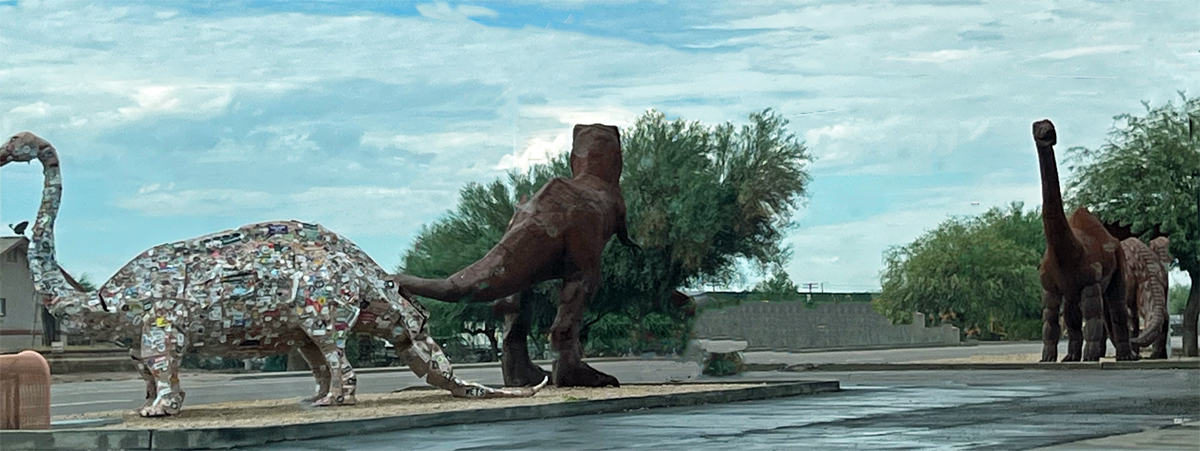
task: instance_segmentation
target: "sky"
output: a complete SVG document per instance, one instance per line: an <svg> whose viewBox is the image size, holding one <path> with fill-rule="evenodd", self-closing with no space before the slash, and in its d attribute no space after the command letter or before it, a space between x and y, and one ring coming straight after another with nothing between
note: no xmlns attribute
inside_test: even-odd
<svg viewBox="0 0 1200 451"><path fill-rule="evenodd" d="M1059 148L1101 145L1117 114L1143 112L1143 100L1154 106L1200 94L1200 10L1193 1L1007 1L932 0L907 2L530 0L465 2L303 1L285 2L56 2L0 0L0 134L30 130L56 145L63 163L64 195L56 230L59 261L70 272L103 281L140 252L155 245L269 220L296 219L319 223L357 243L384 267L394 268L420 228L454 207L459 189L469 182L488 182L570 150L570 128L578 122L628 126L650 108L691 122L743 124L751 112L775 108L815 157L809 194L785 240L794 251L786 270L796 283L821 283L826 291L877 290L885 248L906 244L951 216L976 214L1017 201L1031 208L1042 204L1031 122L1050 117L1058 128ZM34 219L40 197L41 167L36 163L7 165L0 174L0 224Z"/></svg>

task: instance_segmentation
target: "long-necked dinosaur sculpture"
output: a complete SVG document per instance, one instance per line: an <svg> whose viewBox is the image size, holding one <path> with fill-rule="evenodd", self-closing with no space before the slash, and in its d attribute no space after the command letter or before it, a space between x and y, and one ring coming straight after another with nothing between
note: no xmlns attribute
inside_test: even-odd
<svg viewBox="0 0 1200 451"><path fill-rule="evenodd" d="M601 279L601 256L606 243L615 235L625 245L637 247L628 236L626 226L626 209L619 183L623 165L619 130L613 126L599 124L574 126L570 161L573 177L552 179L527 201L520 203L503 237L484 257L445 279L424 279L401 274L395 276L396 283L417 295L450 302L488 302L512 295L545 280L563 279L558 313L551 327L550 337L552 348L559 353L551 371L553 383L558 386L618 386L617 379L582 363L582 348L579 337L584 308L597 292Z"/></svg>
<svg viewBox="0 0 1200 451"><path fill-rule="evenodd" d="M1106 352L1106 330L1110 332L1118 360L1136 360L1129 343L1128 312L1124 299L1123 257L1119 241L1109 234L1102 223L1085 208L1079 208L1068 218L1064 212L1053 146L1057 143L1055 127L1048 119L1033 123L1033 135L1037 149L1042 183L1043 209L1043 223L1047 246L1040 269L1040 280L1043 290L1043 349L1041 361L1050 362L1057 360L1057 347L1061 332L1059 324L1060 306L1068 335L1068 350L1062 361L1098 361Z"/></svg>
<svg viewBox="0 0 1200 451"><path fill-rule="evenodd" d="M140 371L147 384L147 401L137 412L143 416L161 416L179 413L185 394L179 385L178 371L184 353L191 348L203 354L243 358L279 354L298 348L318 379L317 394L310 399L318 406L355 404L356 377L344 353L347 334L354 332L370 334L390 341L411 370L431 385L446 389L458 397L506 397L533 396L545 384L529 389L495 389L456 378L441 348L428 336L427 314L390 280L387 273L355 244L319 225L290 221L261 223L150 248L128 263L94 293L85 293L68 287L55 256L54 227L61 197L62 181L57 151L50 143L26 131L13 136L0 151L0 166L37 159L43 164L45 182L42 200L32 232L28 259L36 291L66 331L104 340L133 337Z"/></svg>

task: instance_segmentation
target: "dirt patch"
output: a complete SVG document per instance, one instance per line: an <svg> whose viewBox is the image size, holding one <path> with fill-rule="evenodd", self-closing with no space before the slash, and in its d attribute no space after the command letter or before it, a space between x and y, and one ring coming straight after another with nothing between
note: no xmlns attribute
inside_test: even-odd
<svg viewBox="0 0 1200 451"><path fill-rule="evenodd" d="M360 395L356 406L313 408L301 404L298 398L231 402L197 405L186 405L178 417L144 419L129 411L111 411L53 417L55 419L122 418L125 423L103 427L106 429L184 429L212 427L262 426L332 421L469 410L648 396L695 392L740 389L760 386L764 384L675 384L671 385L629 385L618 388L566 388L548 387L531 398L481 399L454 398L449 393L439 390L405 390L393 393Z"/></svg>

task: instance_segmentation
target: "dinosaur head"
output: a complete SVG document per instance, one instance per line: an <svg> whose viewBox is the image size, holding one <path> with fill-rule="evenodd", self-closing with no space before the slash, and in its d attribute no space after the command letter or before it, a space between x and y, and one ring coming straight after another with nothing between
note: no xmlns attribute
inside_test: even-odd
<svg viewBox="0 0 1200 451"><path fill-rule="evenodd" d="M576 124L573 131L573 144L570 156L570 163L572 171L574 177L589 174L616 185L619 181L623 166L621 145L618 127L600 124L594 124L588 125Z"/></svg>
<svg viewBox="0 0 1200 451"><path fill-rule="evenodd" d="M1051 121L1047 119L1033 123L1033 134L1036 144L1040 147L1046 147L1053 146L1057 144L1055 127Z"/></svg>
<svg viewBox="0 0 1200 451"><path fill-rule="evenodd" d="M38 157L41 152L52 147L49 142L29 132L20 132L10 138L0 151L0 167L12 162L28 162Z"/></svg>

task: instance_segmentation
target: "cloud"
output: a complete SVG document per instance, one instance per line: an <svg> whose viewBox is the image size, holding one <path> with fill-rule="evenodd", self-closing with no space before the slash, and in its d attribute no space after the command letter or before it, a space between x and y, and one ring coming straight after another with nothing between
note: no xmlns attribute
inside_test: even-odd
<svg viewBox="0 0 1200 451"><path fill-rule="evenodd" d="M272 196L266 192L229 189L193 189L177 190L173 184L162 185L156 183L142 186L133 197L118 201L117 205L122 208L136 211L146 216L156 217L179 216L231 216L272 207Z"/></svg>
<svg viewBox="0 0 1200 451"><path fill-rule="evenodd" d="M905 57L889 57L883 59L887 60L917 62L922 62L943 63L978 57L981 52L977 49L972 48L967 50L955 50L951 49L926 52L913 53Z"/></svg>
<svg viewBox="0 0 1200 451"><path fill-rule="evenodd" d="M456 7L444 2L437 2L430 4L419 4L415 7L421 15L425 17L437 20L453 22L462 22L469 21L473 17L495 17L499 15L496 11L484 7L468 5L460 5Z"/></svg>
<svg viewBox="0 0 1200 451"><path fill-rule="evenodd" d="M1141 47L1134 45L1105 45L1099 46L1080 47L1047 52L1033 58L1038 59L1063 60L1083 56L1099 55L1128 52L1135 50Z"/></svg>
<svg viewBox="0 0 1200 451"><path fill-rule="evenodd" d="M557 156L571 149L572 137L569 130L549 135L537 136L529 139L523 150L513 154L503 156L496 166L498 170L516 169L522 173L534 165L547 163Z"/></svg>
<svg viewBox="0 0 1200 451"><path fill-rule="evenodd" d="M689 120L742 123L750 112L773 106L819 158L811 167L817 180L838 178L848 185L886 179L888 183L847 197L836 191L813 198L803 214L833 205L874 206L806 216L827 243L847 243L846 254L833 245L807 256L798 247L797 262L834 265L827 281L870 279L883 245L905 240L944 215L950 202L1003 202L971 187L995 189L998 197L1027 197L1023 187L1036 187L1036 164L1028 134L1030 121L1051 116L1061 127L1060 137L1071 145L1098 146L1114 114L1141 111L1138 101L1175 99L1177 90L1200 91L1194 45L1199 36L1182 0L1151 10L1126 3L1005 6L1001 3L707 2L521 2L497 11L455 3L420 4L411 13L333 3L310 9L282 4L197 11L141 2L43 5L25 1L5 10L0 128L45 133L63 153L69 204L107 207L65 209L64 224L75 214L120 222L127 238L81 230L80 243L105 241L113 247L69 249L88 262L141 251L147 239L278 217L304 216L355 236L370 254L394 259L419 227L453 206L458 189L467 182L485 182L563 151L572 124L596 122L627 126L650 107ZM35 212L41 183L5 167L3 217L29 217ZM876 224L902 222L908 208L929 220L896 234ZM840 233L832 224L859 224ZM1044 61L1031 74L1028 59Z"/></svg>

